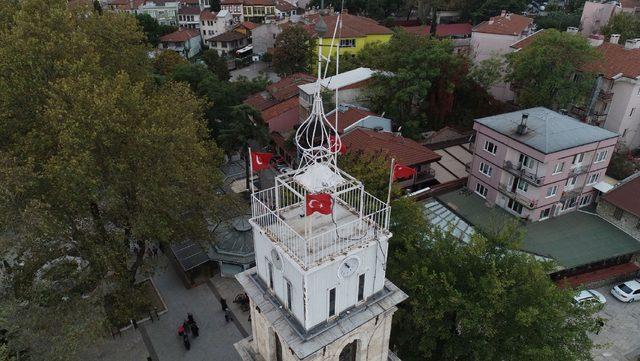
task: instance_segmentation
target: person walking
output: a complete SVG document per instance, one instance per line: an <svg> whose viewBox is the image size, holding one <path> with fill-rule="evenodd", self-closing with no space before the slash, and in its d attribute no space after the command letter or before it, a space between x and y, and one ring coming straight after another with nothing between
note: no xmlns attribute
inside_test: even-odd
<svg viewBox="0 0 640 361"><path fill-rule="evenodd" d="M230 310L227 308L224 310L225 320L227 323L231 321L232 319Z"/></svg>
<svg viewBox="0 0 640 361"><path fill-rule="evenodd" d="M228 307L227 303L225 299L221 297L220 299L220 303L223 311L227 309L228 309Z"/></svg>

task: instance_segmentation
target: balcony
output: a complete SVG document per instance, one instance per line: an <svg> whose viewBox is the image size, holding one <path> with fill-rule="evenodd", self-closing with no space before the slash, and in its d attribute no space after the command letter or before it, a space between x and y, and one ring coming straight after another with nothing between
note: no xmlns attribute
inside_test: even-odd
<svg viewBox="0 0 640 361"><path fill-rule="evenodd" d="M588 172L589 168L587 165L580 165L576 166L570 170L569 175L572 177L577 176L584 173Z"/></svg>
<svg viewBox="0 0 640 361"><path fill-rule="evenodd" d="M529 198L522 194L517 192L517 190L512 190L511 186L501 183L499 183L498 187L501 192L512 198L516 200L524 206L529 209L533 209L537 205L537 201Z"/></svg>
<svg viewBox="0 0 640 361"><path fill-rule="evenodd" d="M598 94L598 99L605 101L609 101L611 100L613 96L613 92L608 90L605 90L601 89Z"/></svg>
<svg viewBox="0 0 640 361"><path fill-rule="evenodd" d="M576 197L582 193L583 187L581 186L577 187L575 187L569 190L567 190L563 191L560 201L571 198Z"/></svg>
<svg viewBox="0 0 640 361"><path fill-rule="evenodd" d="M539 176L532 172L527 169L520 164L516 162L508 161L504 161L504 169L510 173L515 175L521 178L534 186L538 186L544 183L544 176Z"/></svg>
<svg viewBox="0 0 640 361"><path fill-rule="evenodd" d="M405 188L410 187L417 184L431 180L435 178L435 170L430 168L419 172L418 172L415 178L411 178L404 180L399 180L396 184L401 188Z"/></svg>

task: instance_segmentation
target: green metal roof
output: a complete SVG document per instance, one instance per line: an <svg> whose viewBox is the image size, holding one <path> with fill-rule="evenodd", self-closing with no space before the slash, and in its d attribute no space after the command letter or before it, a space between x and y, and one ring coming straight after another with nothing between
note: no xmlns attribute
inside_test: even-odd
<svg viewBox="0 0 640 361"><path fill-rule="evenodd" d="M564 268L571 268L640 251L640 242L607 221L595 214L578 211L574 211L561 216L538 222L529 222L524 224L525 236L521 246L521 250L541 256L553 258ZM485 232L498 230L506 221L516 219L499 207L487 208L483 199L477 195L456 190L436 197L437 199L474 226Z"/></svg>

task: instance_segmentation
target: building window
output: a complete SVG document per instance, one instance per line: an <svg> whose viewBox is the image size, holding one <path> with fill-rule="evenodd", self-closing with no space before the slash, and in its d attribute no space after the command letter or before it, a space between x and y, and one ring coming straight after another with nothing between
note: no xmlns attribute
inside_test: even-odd
<svg viewBox="0 0 640 361"><path fill-rule="evenodd" d="M557 193L557 185L553 185L555 186L552 186L547 189L546 196L548 198L555 196Z"/></svg>
<svg viewBox="0 0 640 361"><path fill-rule="evenodd" d="M517 189L521 190L524 193L526 193L528 189L528 183L520 179L519 181L518 179Z"/></svg>
<svg viewBox="0 0 640 361"><path fill-rule="evenodd" d="M269 282L269 286L273 291L274 286L273 277L273 267L271 263L269 261L268 263L268 272Z"/></svg>
<svg viewBox="0 0 640 361"><path fill-rule="evenodd" d="M340 47L351 48L356 46L356 39L341 39L340 42Z"/></svg>
<svg viewBox="0 0 640 361"><path fill-rule="evenodd" d="M337 289L333 288L329 290L329 317L335 316L335 306L336 294L336 290Z"/></svg>
<svg viewBox="0 0 640 361"><path fill-rule="evenodd" d="M477 183L475 192L479 195L484 198L486 198L488 190L488 189L481 184L479 183Z"/></svg>
<svg viewBox="0 0 640 361"><path fill-rule="evenodd" d="M574 155L573 159L572 164L577 165L577 164L581 164L584 158L584 153L580 153L575 155Z"/></svg>
<svg viewBox="0 0 640 361"><path fill-rule="evenodd" d="M484 148L486 151L494 155L496 154L497 148L495 144L489 141L485 141Z"/></svg>
<svg viewBox="0 0 640 361"><path fill-rule="evenodd" d="M288 311L292 309L292 287L290 282L288 281L286 281L286 289L287 293L286 295L287 299L287 303L286 303Z"/></svg>
<svg viewBox="0 0 640 361"><path fill-rule="evenodd" d="M551 208L549 208L542 210L540 213L540 218L538 219L543 220L549 218L551 210Z"/></svg>
<svg viewBox="0 0 640 361"><path fill-rule="evenodd" d="M592 196L590 194L585 196L584 196L580 198L579 205L581 207L583 207L588 205L592 202L591 201Z"/></svg>
<svg viewBox="0 0 640 361"><path fill-rule="evenodd" d="M607 150L605 150L598 152L596 155L594 163L598 163L603 161L606 159L608 152Z"/></svg>
<svg viewBox="0 0 640 361"><path fill-rule="evenodd" d="M520 165L530 169L532 169L534 165L534 160L530 157L524 154L520 154L519 159L519 163Z"/></svg>
<svg viewBox="0 0 640 361"><path fill-rule="evenodd" d="M613 217L617 220L621 220L621 219L623 215L623 210L620 208L616 207L615 212L614 210Z"/></svg>
<svg viewBox="0 0 640 361"><path fill-rule="evenodd" d="M483 162L481 162L479 168L480 172L489 177L491 177L492 171L492 167L489 165Z"/></svg>
<svg viewBox="0 0 640 361"><path fill-rule="evenodd" d="M566 187L570 187L576 184L577 180L577 177L571 177L573 178L568 178L566 182Z"/></svg>
<svg viewBox="0 0 640 361"><path fill-rule="evenodd" d="M553 174L558 174L562 172L564 167L564 162L559 162L561 163L556 163L554 167Z"/></svg>
<svg viewBox="0 0 640 361"><path fill-rule="evenodd" d="M518 214L521 214L523 207L522 205L513 199L510 198L508 203L507 206L510 209Z"/></svg>
<svg viewBox="0 0 640 361"><path fill-rule="evenodd" d="M364 298L364 294L365 278L365 274L361 274L359 277L358 286L358 301L362 301Z"/></svg>
<svg viewBox="0 0 640 361"><path fill-rule="evenodd" d="M561 209L563 211L569 208L571 208L575 206L576 202L576 197L572 197L571 199L568 199L564 201Z"/></svg>
<svg viewBox="0 0 640 361"><path fill-rule="evenodd" d="M598 181L599 177L599 173L595 173L590 175L588 180L587 185L591 185L596 183Z"/></svg>

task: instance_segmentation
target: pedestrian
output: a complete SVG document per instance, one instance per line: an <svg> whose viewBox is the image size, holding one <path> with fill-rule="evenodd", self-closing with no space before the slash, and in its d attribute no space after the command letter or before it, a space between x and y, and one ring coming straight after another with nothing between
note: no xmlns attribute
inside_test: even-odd
<svg viewBox="0 0 640 361"><path fill-rule="evenodd" d="M178 335L182 337L186 334L186 331L183 325L180 325L178 329Z"/></svg>
<svg viewBox="0 0 640 361"><path fill-rule="evenodd" d="M187 319L189 324L195 324L195 321L193 316L190 312L189 314L188 312L187 317L188 315Z"/></svg>
<svg viewBox="0 0 640 361"><path fill-rule="evenodd" d="M184 330L185 330L185 334L189 334L191 330L190 329L190 324L185 320L182 325Z"/></svg>
<svg viewBox="0 0 640 361"><path fill-rule="evenodd" d="M183 343L186 349L186 350L190 350L190 345L191 347L190 342L188 336L185 334L184 333L183 339Z"/></svg>
<svg viewBox="0 0 640 361"><path fill-rule="evenodd" d="M153 246L153 254L154 258L157 258L158 254L158 246Z"/></svg>
<svg viewBox="0 0 640 361"><path fill-rule="evenodd" d="M193 335L193 337L198 337L199 335L199 328L195 322L195 320L191 325L191 331Z"/></svg>
<svg viewBox="0 0 640 361"><path fill-rule="evenodd" d="M223 311L229 308L228 307L226 300L224 298L220 298L220 303Z"/></svg>
<svg viewBox="0 0 640 361"><path fill-rule="evenodd" d="M225 319L225 320L227 323L232 320L231 313L227 307L224 311Z"/></svg>

